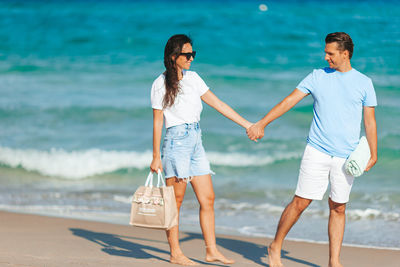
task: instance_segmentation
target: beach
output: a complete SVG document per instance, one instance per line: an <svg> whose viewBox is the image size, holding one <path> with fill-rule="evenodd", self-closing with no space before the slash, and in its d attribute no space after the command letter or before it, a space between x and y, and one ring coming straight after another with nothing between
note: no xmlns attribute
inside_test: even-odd
<svg viewBox="0 0 400 267"><path fill-rule="evenodd" d="M6 212L0 212L0 266L55 266L59 267L64 266L177 266L169 264L169 249L164 232L159 230L147 229L128 226L90 221ZM237 262L232 266L267 266L266 251L266 245L272 240L265 238L260 238L226 235L217 235L217 244L222 252ZM397 267L400 260L400 250L379 249L344 246L341 253L342 265L350 267L374 267L378 266ZM283 253L283 262L287 267L304 266L327 266L328 248L327 244L321 244L305 242L285 241ZM204 262L204 244L201 234L182 231L181 236L181 246L186 255L202 265L215 266L225 266L221 264Z"/></svg>
<svg viewBox="0 0 400 267"><path fill-rule="evenodd" d="M163 51L169 36L181 33L188 34L194 41L193 48L197 53L191 67L204 81L213 93L249 121L256 122L293 90L312 70L327 67L324 57L325 36L330 32L344 31L350 34L355 45L352 60L352 67L371 78L377 95L376 117L378 128L378 162L371 170L355 180L346 210L345 246L342 256L345 266L367 266L363 262L352 265L353 261L364 261L370 265L380 260L389 262L397 253L390 250L400 248L400 139L400 14L400 5L395 1L287 1L271 0L264 3L258 0L184 1L171 0L149 1L46 1L0 0L0 162L1 262L25 265L34 259L39 265L66 266L82 263L89 266L137 262L136 266L156 263L162 266L168 257L164 233L123 226L129 221L130 199L137 188L145 183L152 157L152 138L153 120L150 96L152 83L164 70ZM212 177L215 194L215 227L222 250L242 264L253 266L265 261L265 246L274 234L282 212L295 194L300 164L313 116L313 98L309 95L291 110L266 128L264 138L256 143L247 138L246 131L204 103L200 121L203 145L214 173ZM328 189L322 201L313 201L289 233L287 239L302 241L285 243L287 266L325 266L327 255ZM188 256L201 260L203 245L199 234L199 203L189 185L180 211L180 228ZM380 250L358 248L357 246L376 247ZM71 229L81 229L75 235ZM361 136L366 134L362 125Z"/></svg>

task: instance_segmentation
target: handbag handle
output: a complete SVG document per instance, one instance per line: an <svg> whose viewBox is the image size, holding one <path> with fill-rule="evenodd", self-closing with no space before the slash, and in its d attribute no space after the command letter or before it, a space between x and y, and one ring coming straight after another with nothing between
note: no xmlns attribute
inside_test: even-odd
<svg viewBox="0 0 400 267"><path fill-rule="evenodd" d="M162 185L164 188L166 185L163 177L162 176L161 170L159 168L158 171L158 178L157 187L160 187L160 180Z"/></svg>
<svg viewBox="0 0 400 267"><path fill-rule="evenodd" d="M158 180L157 181L157 187L160 187L161 184L164 188L166 185L164 179L160 170L158 170L157 175ZM145 186L148 187L153 187L153 173L154 172L150 171L145 183Z"/></svg>
<svg viewBox="0 0 400 267"><path fill-rule="evenodd" d="M153 187L153 175L152 171L150 171L145 183L145 187Z"/></svg>

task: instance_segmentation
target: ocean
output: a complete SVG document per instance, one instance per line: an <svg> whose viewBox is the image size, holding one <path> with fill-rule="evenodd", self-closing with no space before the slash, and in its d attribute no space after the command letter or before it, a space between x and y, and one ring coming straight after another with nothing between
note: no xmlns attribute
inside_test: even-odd
<svg viewBox="0 0 400 267"><path fill-rule="evenodd" d="M296 87L301 80L314 69L328 66L324 59L324 38L329 32L344 31L350 34L355 44L352 66L373 79L378 101L376 112L378 131L378 163L370 172L356 179L347 209L347 221L344 244L400 248L400 5L395 1L121 1L102 0L98 1L0 1L0 210L129 224L130 198L138 186L144 184L152 157L152 112L150 104L150 89L153 81L163 70L163 50L166 42L172 34L185 33L192 37L197 55L192 67L203 79L215 94L247 119L255 122ZM281 213L294 195L300 162L312 118L312 99L309 95L289 112L266 128L265 137L257 143L248 140L243 129L205 105L201 118L204 145L214 173L213 180L216 194L216 233L258 236L273 236ZM326 195L322 201L314 201L289 234L287 238L327 242L328 203ZM181 230L199 232L198 205L192 189L188 187L181 213Z"/></svg>

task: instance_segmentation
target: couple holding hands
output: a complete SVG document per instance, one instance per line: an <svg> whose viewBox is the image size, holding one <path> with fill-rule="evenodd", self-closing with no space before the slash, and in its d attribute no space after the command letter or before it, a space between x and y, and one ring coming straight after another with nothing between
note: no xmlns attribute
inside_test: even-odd
<svg viewBox="0 0 400 267"><path fill-rule="evenodd" d="M287 112L306 96L311 94L314 100L313 118L306 146L300 166L298 182L294 197L282 213L273 242L268 247L268 259L271 267L283 266L281 262L281 251L284 239L301 214L313 200L321 200L330 183L329 207L330 213L328 226L329 244L329 267L342 267L339 258L345 227L345 210L349 197L354 177L345 172L344 163L359 141L363 114L366 135L371 154L366 170L367 171L377 162L377 135L375 115L376 97L371 79L351 67L350 61L354 45L349 35L343 32L336 32L327 35L325 39L325 60L329 63L329 67L315 70L302 80L295 90L274 107L257 123L252 124L238 114L228 105L216 97L197 73L189 70L196 53L192 47L192 41L188 36L181 34L172 36L167 42L164 52L164 63L166 70L153 83L151 91L151 103L153 110L153 159L150 167L152 171L164 170L167 185L174 187L178 213L183 200L188 182L190 182L200 205L200 224L205 242L207 262L219 261L225 264L231 264L235 262L221 254L216 245L214 215L214 201L215 197L211 177L212 172L203 147L199 122L203 101L228 118L245 128L248 136L251 140L256 141L264 136L264 127ZM166 232L170 249L170 262L182 265L199 265L185 256L179 245L179 230L177 225ZM161 141L164 118L166 131L161 150Z"/></svg>

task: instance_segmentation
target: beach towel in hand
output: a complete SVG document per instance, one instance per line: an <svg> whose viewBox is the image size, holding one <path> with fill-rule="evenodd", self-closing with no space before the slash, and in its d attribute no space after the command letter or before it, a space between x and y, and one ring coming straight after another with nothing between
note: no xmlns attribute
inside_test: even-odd
<svg viewBox="0 0 400 267"><path fill-rule="evenodd" d="M138 188L132 198L130 225L149 228L164 229L169 229L177 225L178 225L178 213L173 186L166 186L164 179L160 171L158 173L158 178L157 187L153 187L153 174L151 171L147 178L145 185Z"/></svg>
<svg viewBox="0 0 400 267"><path fill-rule="evenodd" d="M350 155L348 159L346 160L345 165L345 169L347 173L354 176L355 177L361 176L363 174L371 156L369 146L367 140L365 136L362 136L357 147L356 148Z"/></svg>

